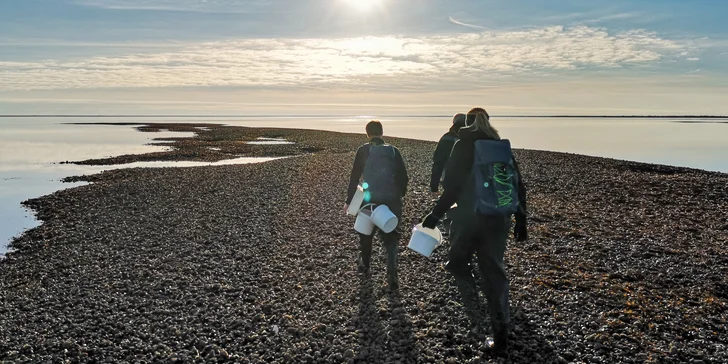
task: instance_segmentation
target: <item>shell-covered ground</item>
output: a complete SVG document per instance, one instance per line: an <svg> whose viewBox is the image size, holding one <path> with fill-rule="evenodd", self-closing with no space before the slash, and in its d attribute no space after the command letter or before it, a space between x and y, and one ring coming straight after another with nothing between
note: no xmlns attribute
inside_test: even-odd
<svg viewBox="0 0 728 364"><path fill-rule="evenodd" d="M376 247L371 280L356 271L358 249L352 218L342 213L346 186L356 147L366 141L365 136L318 131L228 127L212 125L156 125L139 127L144 131L166 129L198 132L197 138L173 140L174 151L82 162L100 164L149 160L217 160L239 156L292 156L259 164L181 168L134 168L81 177L94 183L27 201L44 223L12 242L16 250L0 263L0 362L101 362L386 363L442 363L505 362L488 355L481 338L471 334L451 276L444 270L447 242L428 259L406 249L410 230L434 204L428 192L430 162L435 143L387 137L402 152L411 178L402 224L405 232L400 245L400 290L384 290L384 262L380 247ZM724 174L543 151L516 150L528 189L531 239L524 243L509 242L506 261L511 282L512 333L511 363L685 363L728 363L728 175ZM283 138L296 143L285 145L253 145L244 143L259 137Z"/></svg>

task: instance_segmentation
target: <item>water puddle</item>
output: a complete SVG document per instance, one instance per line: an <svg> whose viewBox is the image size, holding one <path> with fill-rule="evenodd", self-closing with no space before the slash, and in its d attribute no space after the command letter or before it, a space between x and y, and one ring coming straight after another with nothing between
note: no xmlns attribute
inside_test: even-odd
<svg viewBox="0 0 728 364"><path fill-rule="evenodd" d="M0 135L0 260L10 249L6 246L12 239L26 230L40 225L33 213L21 205L22 201L50 194L63 189L76 187L88 184L84 182L63 183L61 179L70 176L96 174L106 170L143 167L187 167L228 165L267 162L279 158L262 158L240 157L214 162L176 161L144 162L102 166L91 166L60 163L66 161L96 159L128 154L140 154L169 150L169 147L149 144L169 141L152 140L158 138L186 138L193 137L198 133L192 132L177 132L166 130L155 132L141 132L130 126L88 125L77 125L62 123L36 123L23 120L5 119L3 123L3 131ZM210 128L197 128L201 130Z"/></svg>
<svg viewBox="0 0 728 364"><path fill-rule="evenodd" d="M105 166L101 169L106 170L126 168L150 168L173 167L188 167L211 166L233 165L242 164L260 163L288 157L237 157L239 158L228 159L215 162L183 161L158 161L136 162L120 165L115 165Z"/></svg>
<svg viewBox="0 0 728 364"><path fill-rule="evenodd" d="M255 140L246 142L246 144L257 145L288 145L295 144L295 142L287 141L286 139L280 138L270 138L260 137Z"/></svg>

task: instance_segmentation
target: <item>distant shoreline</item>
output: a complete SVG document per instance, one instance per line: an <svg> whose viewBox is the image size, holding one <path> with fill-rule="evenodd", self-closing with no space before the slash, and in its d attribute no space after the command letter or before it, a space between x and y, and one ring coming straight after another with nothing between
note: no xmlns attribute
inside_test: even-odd
<svg viewBox="0 0 728 364"><path fill-rule="evenodd" d="M51 114L47 115L0 115L0 118L45 118L49 117L60 118L141 118L145 117L162 118L251 118L255 117L264 118L308 118L331 117L355 117L366 119L364 116L340 115L81 115L63 114L55 115ZM633 118L646 119L644 118L661 119L673 119L677 118L694 119L728 119L728 116L716 115L492 115L496 117L531 118L624 118L626 119ZM410 117L431 118L450 117L453 115L379 115L371 117Z"/></svg>

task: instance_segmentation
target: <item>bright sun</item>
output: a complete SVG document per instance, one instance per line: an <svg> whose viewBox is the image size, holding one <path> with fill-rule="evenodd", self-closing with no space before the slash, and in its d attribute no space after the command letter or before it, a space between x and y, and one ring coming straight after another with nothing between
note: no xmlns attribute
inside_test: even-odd
<svg viewBox="0 0 728 364"><path fill-rule="evenodd" d="M383 0L340 0L350 7L357 11L368 12L373 10L376 8L380 7Z"/></svg>

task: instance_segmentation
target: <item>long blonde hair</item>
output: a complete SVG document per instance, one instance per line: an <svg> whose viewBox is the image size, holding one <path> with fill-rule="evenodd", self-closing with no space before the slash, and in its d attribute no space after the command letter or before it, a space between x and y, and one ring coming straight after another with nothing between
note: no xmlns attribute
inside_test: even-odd
<svg viewBox="0 0 728 364"><path fill-rule="evenodd" d="M489 116L487 112L482 108L477 107L472 109L468 112L468 118L470 121L474 114L473 128L478 131L483 132L488 137L495 140L500 140L501 138L499 135L498 130L491 125Z"/></svg>

